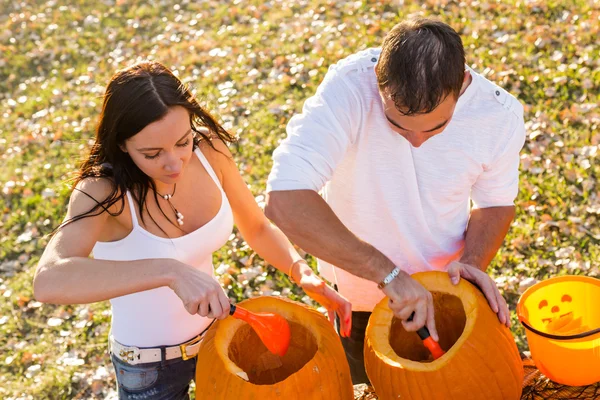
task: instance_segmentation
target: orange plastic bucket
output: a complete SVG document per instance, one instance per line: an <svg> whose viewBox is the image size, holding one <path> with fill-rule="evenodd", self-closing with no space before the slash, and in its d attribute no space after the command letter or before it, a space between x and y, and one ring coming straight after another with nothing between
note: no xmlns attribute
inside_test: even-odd
<svg viewBox="0 0 600 400"><path fill-rule="evenodd" d="M600 381L600 280L583 276L561 276L538 283L526 290L519 300L517 307L518 318L525 328L531 355L538 369L552 381L572 386L580 386L592 384Z"/></svg>

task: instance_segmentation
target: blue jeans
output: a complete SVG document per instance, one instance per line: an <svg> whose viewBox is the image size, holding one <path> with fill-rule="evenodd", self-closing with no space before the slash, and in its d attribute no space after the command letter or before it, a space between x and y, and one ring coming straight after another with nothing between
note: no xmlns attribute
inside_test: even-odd
<svg viewBox="0 0 600 400"><path fill-rule="evenodd" d="M189 385L191 380L195 378L196 364L197 356L185 361L180 358L164 361L134 365L130 365L111 354L112 362L114 366L118 385L118 394L120 400L189 400Z"/></svg>

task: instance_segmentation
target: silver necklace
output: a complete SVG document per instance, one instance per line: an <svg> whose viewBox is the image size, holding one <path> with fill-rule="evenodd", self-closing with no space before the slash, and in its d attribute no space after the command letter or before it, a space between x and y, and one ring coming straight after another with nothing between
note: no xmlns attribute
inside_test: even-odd
<svg viewBox="0 0 600 400"><path fill-rule="evenodd" d="M168 203L175 214L177 222L181 227L184 223L184 220L183 222L184 217L176 208L171 202L171 199L174 195L176 191L176 184L174 184L174 189L172 194L167 194L163 195L157 191L155 190L156 193L168 202Z"/></svg>

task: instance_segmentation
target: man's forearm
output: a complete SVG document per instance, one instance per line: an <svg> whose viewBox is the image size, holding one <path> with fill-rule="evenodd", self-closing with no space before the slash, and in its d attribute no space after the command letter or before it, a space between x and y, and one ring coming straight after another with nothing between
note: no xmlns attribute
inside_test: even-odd
<svg viewBox="0 0 600 400"><path fill-rule="evenodd" d="M472 210L470 217L466 234L465 245L465 249L460 261L466 264L472 265L484 271L485 271L493 258L502 244L515 215L515 209L513 205L508 207L496 207L477 209Z"/></svg>
<svg viewBox="0 0 600 400"><path fill-rule="evenodd" d="M298 190L294 191L277 191L269 193L265 213L286 235L293 242L309 253L329 263L346 270L355 275L378 283L394 269L394 264L384 255L372 246L356 237L351 231L347 229L319 194L311 190Z"/></svg>

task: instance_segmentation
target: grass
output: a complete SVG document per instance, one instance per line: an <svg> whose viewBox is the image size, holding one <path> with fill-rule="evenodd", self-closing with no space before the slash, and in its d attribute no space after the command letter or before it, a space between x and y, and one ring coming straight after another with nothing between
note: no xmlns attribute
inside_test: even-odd
<svg viewBox="0 0 600 400"><path fill-rule="evenodd" d="M47 235L62 219L70 192L68 181L89 148L97 120L104 87L115 70L144 58L159 60L176 71L220 121L241 139L232 152L259 202L271 164L271 154L285 134L285 123L314 91L330 64L356 51L378 45L387 31L398 21L410 15L436 15L462 33L469 65L519 97L526 106L528 139L522 154L522 172L517 216L504 245L490 268L513 310L513 334L521 350L528 347L514 312L523 278L541 279L564 274L599 276L600 243L599 134L600 52L599 48L600 2L579 0L549 1L393 1L336 2L323 0L222 2L160 1L152 5L137 1L69 2L44 1L14 2L0 0L0 204L0 349L0 397L8 399L49 399L104 398L115 384L105 347L110 318L109 303L74 306L41 305L32 298L32 272L47 242ZM238 234L228 245L214 255L215 266L224 265L220 279L234 300L279 291L301 300L304 294L252 252Z"/></svg>

